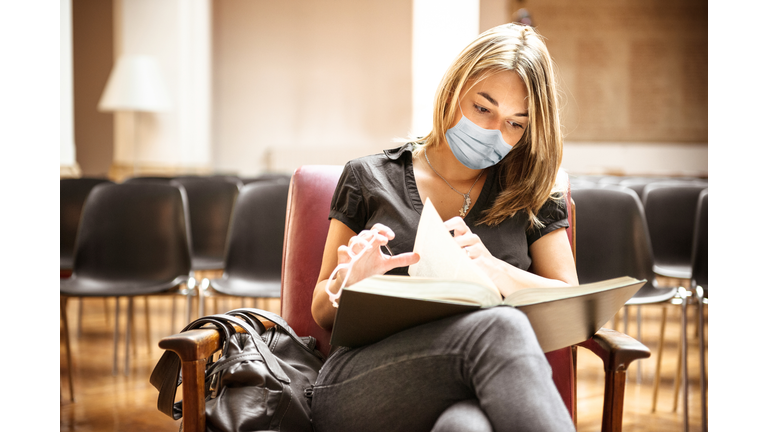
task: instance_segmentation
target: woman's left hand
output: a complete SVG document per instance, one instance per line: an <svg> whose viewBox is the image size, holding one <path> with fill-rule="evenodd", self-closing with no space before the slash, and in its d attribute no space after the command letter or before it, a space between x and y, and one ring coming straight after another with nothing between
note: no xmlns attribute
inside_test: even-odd
<svg viewBox="0 0 768 432"><path fill-rule="evenodd" d="M494 258L477 235L473 233L461 217L455 217L444 222L447 229L454 231L454 239L459 246L463 249L470 258L478 264L482 264L482 262Z"/></svg>
<svg viewBox="0 0 768 432"><path fill-rule="evenodd" d="M575 265L566 233L564 227L546 235L534 243L529 250L534 264L538 263L538 272L532 273L518 268L493 256L488 250L479 237L471 231L462 218L455 217L444 222L447 229L454 231L454 240L464 250L471 260L481 268L491 279L504 297L521 288L577 285L579 280L576 276Z"/></svg>

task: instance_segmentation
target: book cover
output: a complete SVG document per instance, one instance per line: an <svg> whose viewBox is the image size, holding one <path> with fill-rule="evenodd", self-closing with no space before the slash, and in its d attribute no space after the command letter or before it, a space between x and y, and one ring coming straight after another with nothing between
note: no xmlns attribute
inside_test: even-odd
<svg viewBox="0 0 768 432"><path fill-rule="evenodd" d="M331 336L331 345L355 347L373 343L398 332L417 325L486 307L505 306L518 308L526 314L545 353L581 342L594 335L646 282L628 277L570 287L522 289L504 298L491 281L469 258L453 240L430 201L426 201L419 225L414 250L422 256L418 264L410 267L409 276L373 276L342 290Z"/></svg>

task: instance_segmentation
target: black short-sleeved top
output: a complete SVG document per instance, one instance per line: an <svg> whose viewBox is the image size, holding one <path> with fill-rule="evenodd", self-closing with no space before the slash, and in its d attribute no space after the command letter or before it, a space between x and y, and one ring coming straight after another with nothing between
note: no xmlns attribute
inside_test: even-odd
<svg viewBox="0 0 768 432"><path fill-rule="evenodd" d="M416 184L412 161L412 143L401 147L353 160L346 164L333 196L329 218L337 219L357 233L378 223L384 224L394 231L396 237L388 243L393 255L413 251L416 233L423 206ZM476 223L483 211L491 207L501 188L496 178L496 166L488 168L486 180L478 198L464 219L473 233L477 234L493 256L526 271L530 266L529 246L544 235L560 228L569 227L564 199L547 201L536 215L545 227L530 229L526 214L519 212L495 226ZM407 275L407 267L393 269L388 273Z"/></svg>

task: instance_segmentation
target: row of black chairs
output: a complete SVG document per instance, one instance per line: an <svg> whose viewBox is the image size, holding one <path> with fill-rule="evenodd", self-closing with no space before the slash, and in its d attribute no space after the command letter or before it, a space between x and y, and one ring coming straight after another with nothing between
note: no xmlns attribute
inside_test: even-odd
<svg viewBox="0 0 768 432"><path fill-rule="evenodd" d="M699 337L703 424L706 430L706 371L704 349L703 307L708 301L707 229L708 183L703 179L618 178L614 176L596 178L571 177L572 196L576 206L576 264L580 282L585 283L626 275L649 281L626 305L637 305L637 340L641 339L641 321L640 306L654 304L666 305L675 304L681 307L681 356L684 415L686 426L688 422L687 394L688 390L686 322L686 307L692 296L698 304ZM655 410L660 377L661 347L657 355L652 410ZM689 281L688 286L663 286L658 276L666 276L671 281L682 279ZM666 306L662 311L660 343L663 347ZM627 311L624 312L624 332L627 333ZM674 391L677 396L679 383L676 378ZM640 379L640 367L638 363L638 379Z"/></svg>
<svg viewBox="0 0 768 432"><path fill-rule="evenodd" d="M216 269L223 270L223 276L210 281L213 289L226 295L279 298L283 232L290 176L284 175L267 175L244 184L242 180L229 177L134 178L118 184L101 179L62 179L60 183L61 218L61 309L68 363L70 399L74 400L66 302L68 298L97 297L116 297L115 317L113 374L117 374L117 357L120 297L128 297L128 321L126 329L125 374L129 369L129 346L134 297L161 294L184 294L187 300L187 321L190 317L191 297L197 295L201 284L194 277L196 271ZM149 342L149 325L147 321L147 338ZM205 301L200 297L201 311Z"/></svg>

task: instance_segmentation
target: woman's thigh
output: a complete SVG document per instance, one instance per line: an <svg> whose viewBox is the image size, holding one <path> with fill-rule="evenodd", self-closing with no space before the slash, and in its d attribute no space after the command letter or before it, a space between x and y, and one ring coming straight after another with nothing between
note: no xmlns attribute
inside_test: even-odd
<svg viewBox="0 0 768 432"><path fill-rule="evenodd" d="M487 357L487 350L502 350L505 354L491 361L510 361L517 355L526 355L532 350L543 356L523 313L507 307L479 311L448 318L409 329L372 345L350 350L344 349L330 358L321 372L314 390L312 409L316 431L364 430L368 432L389 430L429 431L439 416L450 406L459 401L475 397L475 371L486 369L488 365L477 365L478 360Z"/></svg>

